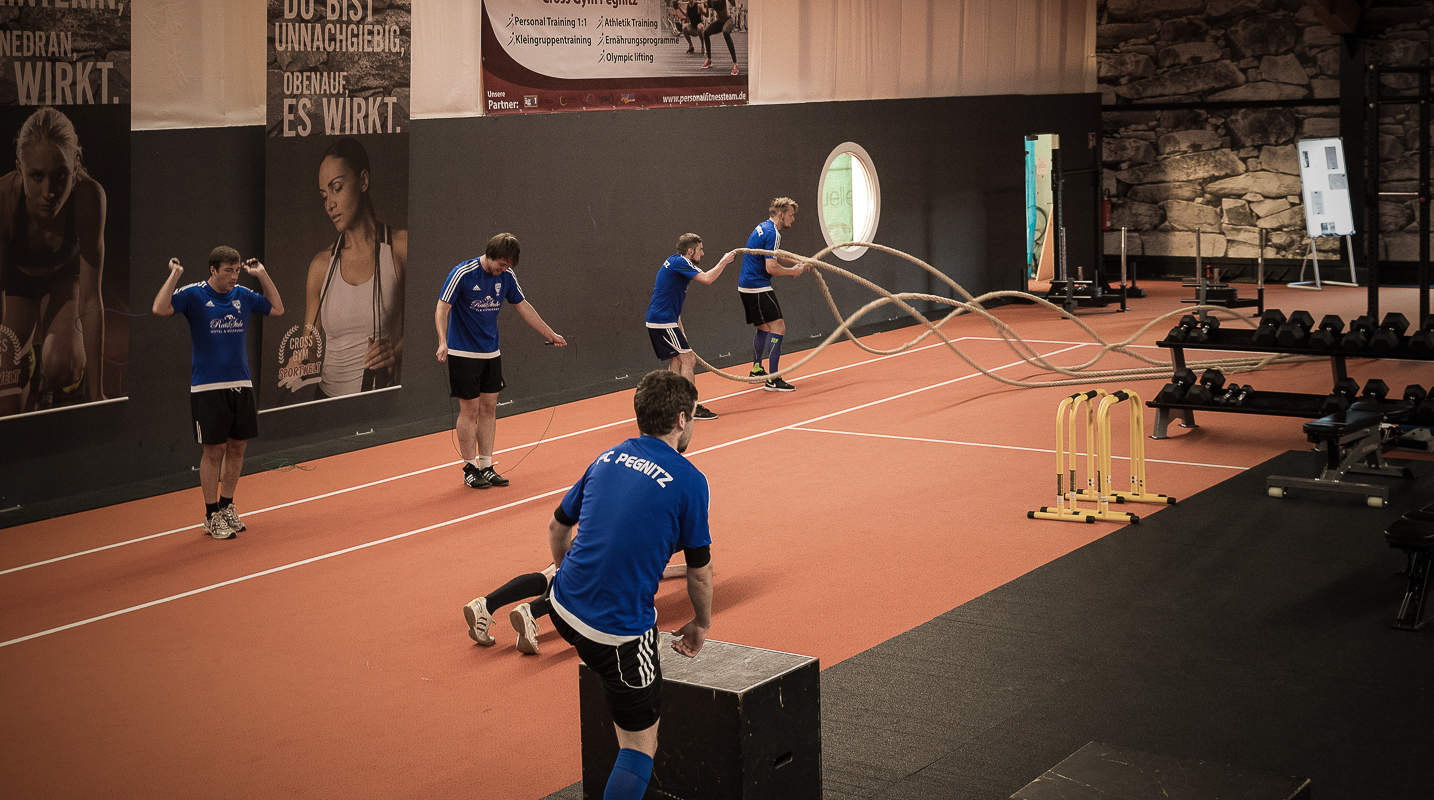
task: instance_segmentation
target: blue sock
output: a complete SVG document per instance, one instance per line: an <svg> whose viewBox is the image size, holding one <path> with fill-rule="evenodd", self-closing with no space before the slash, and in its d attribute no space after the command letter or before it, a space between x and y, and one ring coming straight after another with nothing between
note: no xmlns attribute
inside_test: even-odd
<svg viewBox="0 0 1434 800"><path fill-rule="evenodd" d="M783 336L774 334L769 334L767 346L767 354L769 357L769 374L773 374L777 372L779 368L778 364L780 359Z"/></svg>
<svg viewBox="0 0 1434 800"><path fill-rule="evenodd" d="M620 750L606 786L603 796L604 800L641 800L647 789L653 766L653 759L641 751L625 748Z"/></svg>
<svg viewBox="0 0 1434 800"><path fill-rule="evenodd" d="M753 361L754 365L760 365L763 357L763 353L768 333L759 329L755 331L753 347L754 357Z"/></svg>

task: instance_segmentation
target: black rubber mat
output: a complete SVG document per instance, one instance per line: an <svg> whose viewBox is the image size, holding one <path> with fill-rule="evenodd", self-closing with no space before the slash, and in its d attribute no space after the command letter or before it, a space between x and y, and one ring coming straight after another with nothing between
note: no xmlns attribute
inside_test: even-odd
<svg viewBox="0 0 1434 800"><path fill-rule="evenodd" d="M920 626L822 671L823 797L845 799L1006 798L1090 741L1312 779L1314 796L1325 798L1434 798L1434 624L1418 634L1391 629L1405 587L1403 554L1388 547L1381 532L1393 519L1434 500L1434 462L1407 460L1415 479L1370 478L1391 487L1390 505L1371 509L1358 496L1304 491L1280 500L1266 495L1266 475L1317 475L1315 454L1291 451L1107 536ZM1061 536L1061 526L1034 522L1023 535ZM549 797L581 798L580 783Z"/></svg>

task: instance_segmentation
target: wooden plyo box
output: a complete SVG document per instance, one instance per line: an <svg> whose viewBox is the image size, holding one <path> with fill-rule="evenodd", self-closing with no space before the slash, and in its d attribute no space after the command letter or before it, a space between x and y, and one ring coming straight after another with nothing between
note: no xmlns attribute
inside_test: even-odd
<svg viewBox="0 0 1434 800"><path fill-rule="evenodd" d="M671 636L663 633L659 647L663 680L658 748L646 798L653 800L800 800L821 798L821 766L819 661L815 658L708 640L697 657L689 660L671 650ZM580 662L579 676L584 798L600 800L619 748L598 675Z"/></svg>

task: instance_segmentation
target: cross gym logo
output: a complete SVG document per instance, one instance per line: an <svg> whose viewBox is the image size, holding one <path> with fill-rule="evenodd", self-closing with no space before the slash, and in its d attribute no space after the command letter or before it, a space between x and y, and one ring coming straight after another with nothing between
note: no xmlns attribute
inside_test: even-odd
<svg viewBox="0 0 1434 800"><path fill-rule="evenodd" d="M291 386L293 391L302 386L318 382L322 365L324 346L323 335L315 325L293 325L281 340L279 351L279 362L278 379L281 386Z"/></svg>

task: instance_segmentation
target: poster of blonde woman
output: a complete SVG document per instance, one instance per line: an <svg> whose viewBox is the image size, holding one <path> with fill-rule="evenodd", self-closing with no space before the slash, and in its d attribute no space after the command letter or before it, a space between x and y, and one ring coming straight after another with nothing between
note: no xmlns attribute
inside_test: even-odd
<svg viewBox="0 0 1434 800"><path fill-rule="evenodd" d="M69 408L123 397L127 393L130 143L130 81L115 64L129 62L131 14L125 9L98 9L28 4L11 10L0 23L0 34L11 44L0 70L0 418Z"/></svg>

